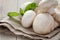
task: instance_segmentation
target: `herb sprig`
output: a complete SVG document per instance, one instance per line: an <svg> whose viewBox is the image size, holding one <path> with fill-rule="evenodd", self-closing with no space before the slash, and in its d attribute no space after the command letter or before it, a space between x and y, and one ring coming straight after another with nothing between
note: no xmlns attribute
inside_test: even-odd
<svg viewBox="0 0 60 40"><path fill-rule="evenodd" d="M36 3L33 2L29 4L25 7L25 9L20 8L19 13L15 12L8 12L8 16L11 17L22 15L23 16L25 12L29 10L33 10L37 7Z"/></svg>

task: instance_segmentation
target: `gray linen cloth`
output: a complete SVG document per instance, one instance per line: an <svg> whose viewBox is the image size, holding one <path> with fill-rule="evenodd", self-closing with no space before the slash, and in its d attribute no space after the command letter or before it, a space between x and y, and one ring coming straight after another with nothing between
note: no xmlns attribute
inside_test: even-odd
<svg viewBox="0 0 60 40"><path fill-rule="evenodd" d="M33 31L32 27L30 28L24 28L21 24L21 18L18 17L14 18L9 18L8 17L4 18L4 19L0 21L0 28L3 27L3 26L9 29L12 33L16 35L20 35L33 39L49 39L53 37L59 33L60 32L60 28L57 28L50 33L45 35L41 35L37 34ZM1 29L0 31L2 31ZM2 29L3 29L4 28L2 28ZM5 31L5 30L4 29L4 31Z"/></svg>

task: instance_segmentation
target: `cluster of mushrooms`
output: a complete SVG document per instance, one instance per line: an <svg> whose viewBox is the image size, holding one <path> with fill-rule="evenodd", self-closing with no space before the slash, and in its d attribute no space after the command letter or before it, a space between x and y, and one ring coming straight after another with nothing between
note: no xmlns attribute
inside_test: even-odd
<svg viewBox="0 0 60 40"><path fill-rule="evenodd" d="M39 6L34 9L34 10L29 10L25 12L22 18L21 23L23 27L25 27L25 28L30 28L32 26L32 27L35 33L38 33L38 34L46 34L49 33L54 30L56 27L58 27L60 23L60 14L56 13L54 9L56 8L57 5L58 5L58 2L56 0L41 0L40 2L38 1L38 2L36 2L38 6ZM24 9L26 7L26 5L30 4L31 2L27 2L23 4L23 7L22 7ZM39 2L39 3L38 3Z"/></svg>

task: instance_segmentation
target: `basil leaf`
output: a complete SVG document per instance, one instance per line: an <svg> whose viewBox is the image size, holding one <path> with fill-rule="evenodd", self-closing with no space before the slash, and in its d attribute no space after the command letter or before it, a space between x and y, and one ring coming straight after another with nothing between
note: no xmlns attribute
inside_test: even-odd
<svg viewBox="0 0 60 40"><path fill-rule="evenodd" d="M29 10L33 10L37 7L36 3L33 2L33 3L28 4L25 9L24 12L28 11Z"/></svg>
<svg viewBox="0 0 60 40"><path fill-rule="evenodd" d="M24 16L22 15L24 15L24 10L20 8L20 15Z"/></svg>
<svg viewBox="0 0 60 40"><path fill-rule="evenodd" d="M20 15L16 12L8 12L8 16L11 17Z"/></svg>

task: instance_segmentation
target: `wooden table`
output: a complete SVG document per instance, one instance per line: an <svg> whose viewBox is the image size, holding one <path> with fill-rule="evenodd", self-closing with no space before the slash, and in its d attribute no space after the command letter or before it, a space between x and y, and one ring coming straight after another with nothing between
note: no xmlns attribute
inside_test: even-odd
<svg viewBox="0 0 60 40"><path fill-rule="evenodd" d="M22 4L28 1L33 1L31 0L0 0L0 19L5 18L6 17L8 12L12 11L19 12L19 10L21 6L21 4ZM21 36L12 35L8 35L4 33L0 33L0 40L31 40L31 39ZM45 39L48 40L58 40L59 39L60 40L60 33L51 39Z"/></svg>

